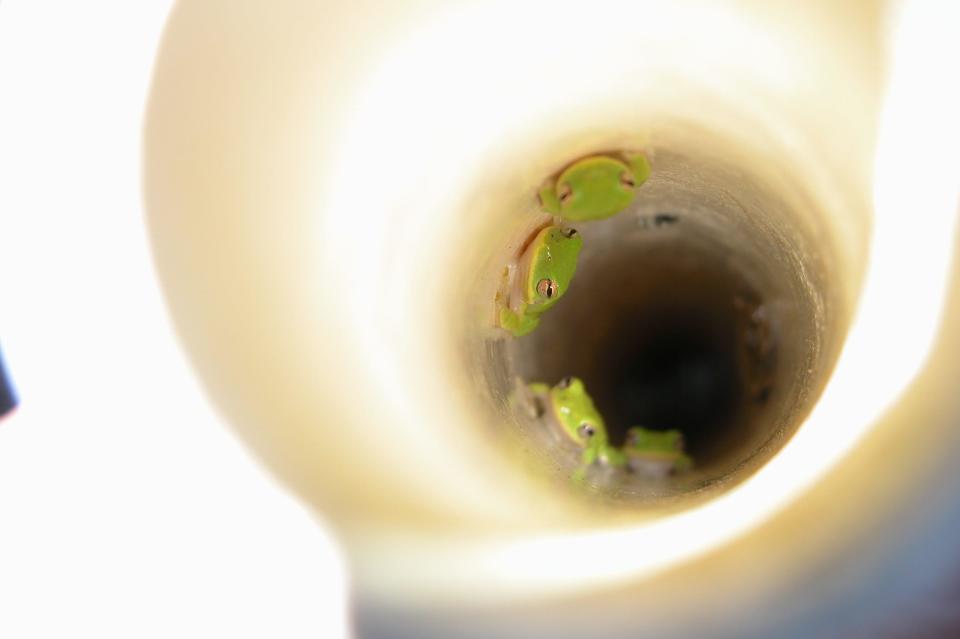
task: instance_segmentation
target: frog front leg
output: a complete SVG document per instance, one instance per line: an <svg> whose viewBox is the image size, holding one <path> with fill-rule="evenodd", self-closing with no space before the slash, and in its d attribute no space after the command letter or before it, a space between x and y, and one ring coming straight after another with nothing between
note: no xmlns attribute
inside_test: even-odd
<svg viewBox="0 0 960 639"><path fill-rule="evenodd" d="M515 337L521 337L533 331L539 325L539 318L528 314L518 314L507 308L503 308L500 313L500 325L511 333Z"/></svg>

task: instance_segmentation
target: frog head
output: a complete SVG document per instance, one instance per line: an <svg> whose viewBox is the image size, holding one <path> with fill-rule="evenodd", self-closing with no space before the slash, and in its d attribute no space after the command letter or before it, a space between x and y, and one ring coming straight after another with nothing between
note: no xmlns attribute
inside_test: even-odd
<svg viewBox="0 0 960 639"><path fill-rule="evenodd" d="M600 451L606 448L608 441L604 420L595 406L581 379L574 377L566 377L550 389L549 402L553 412L565 435L579 446Z"/></svg>
<svg viewBox="0 0 960 639"><path fill-rule="evenodd" d="M524 282L523 294L524 300L530 307L527 311L538 315L553 306L566 292L576 271L577 261L583 242L577 231L573 228L557 226L549 226L539 232L525 254L526 276Z"/></svg>

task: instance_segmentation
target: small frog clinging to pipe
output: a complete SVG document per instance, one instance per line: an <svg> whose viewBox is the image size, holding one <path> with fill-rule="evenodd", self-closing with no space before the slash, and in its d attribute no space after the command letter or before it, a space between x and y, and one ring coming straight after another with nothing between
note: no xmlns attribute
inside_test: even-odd
<svg viewBox="0 0 960 639"><path fill-rule="evenodd" d="M581 468L577 475L582 476L584 469L595 462L612 467L619 467L624 465L626 461L622 453L610 445L604 421L580 379L575 377L566 377L552 387L542 383L532 383L528 387L541 412L539 417L563 434L572 443L582 449Z"/></svg>
<svg viewBox="0 0 960 639"><path fill-rule="evenodd" d="M505 274L506 289L497 297L500 307L498 318L500 326L517 337L525 335L535 329L539 323L541 315L555 305L565 293L576 271L577 261L582 245L582 239L574 228L551 225L538 231L515 263L507 267Z"/></svg>
<svg viewBox="0 0 960 639"><path fill-rule="evenodd" d="M692 464L691 458L684 453L684 440L681 432L676 430L658 431L636 426L628 430L623 451L626 457L626 462L632 472L652 478L661 478L671 474L689 469Z"/></svg>
<svg viewBox="0 0 960 639"><path fill-rule="evenodd" d="M633 202L636 190L647 180L651 172L650 163L644 154L619 154L597 154L575 161L564 169L554 178L549 179L539 190L540 205L545 212L560 216L564 220L585 221L606 219L624 210Z"/></svg>

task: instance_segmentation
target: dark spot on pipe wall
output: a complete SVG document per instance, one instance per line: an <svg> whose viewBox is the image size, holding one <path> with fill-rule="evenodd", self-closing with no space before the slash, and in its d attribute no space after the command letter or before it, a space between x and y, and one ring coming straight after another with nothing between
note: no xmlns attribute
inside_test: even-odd
<svg viewBox="0 0 960 639"><path fill-rule="evenodd" d="M0 418L4 417L14 409L18 402L10 377L5 365L2 350L0 350Z"/></svg>

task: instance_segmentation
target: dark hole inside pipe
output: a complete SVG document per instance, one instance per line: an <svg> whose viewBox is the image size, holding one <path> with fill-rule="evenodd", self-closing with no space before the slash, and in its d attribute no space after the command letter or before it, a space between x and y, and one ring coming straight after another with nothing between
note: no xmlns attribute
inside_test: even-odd
<svg viewBox="0 0 960 639"><path fill-rule="evenodd" d="M608 420L611 438L617 445L622 444L626 428L631 425L641 425L655 429L679 429L683 431L689 451L698 456L708 453L736 416L742 394L737 360L734 346L736 338L730 318L722 314L712 315L709 309L675 309L654 309L620 318L621 327L612 331L611 336L619 336L598 345L597 358L608 363L591 374L597 400Z"/></svg>

